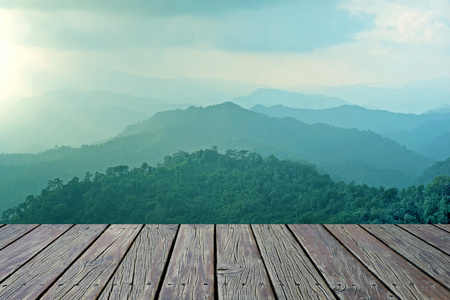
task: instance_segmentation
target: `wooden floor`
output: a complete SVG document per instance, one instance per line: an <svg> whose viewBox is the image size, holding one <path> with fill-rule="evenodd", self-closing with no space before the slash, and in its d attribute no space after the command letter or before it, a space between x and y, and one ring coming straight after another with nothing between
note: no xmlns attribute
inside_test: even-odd
<svg viewBox="0 0 450 300"><path fill-rule="evenodd" d="M189 225L0 225L0 299L228 299L450 299L450 225Z"/></svg>

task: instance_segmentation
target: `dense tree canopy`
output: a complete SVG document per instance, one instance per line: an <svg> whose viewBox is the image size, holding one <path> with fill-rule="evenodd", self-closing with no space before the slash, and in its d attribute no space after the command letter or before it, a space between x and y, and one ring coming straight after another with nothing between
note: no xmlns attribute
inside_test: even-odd
<svg viewBox="0 0 450 300"><path fill-rule="evenodd" d="M51 180L47 186L38 196L29 196L24 203L2 213L2 222L11 223L420 223L447 223L449 219L450 176L439 176L429 185L412 186L405 189L374 187L332 181L328 175L319 174L314 165L305 164L279 159L274 156L263 157L259 154L246 151L228 150L221 155L214 146L212 149L202 150L190 154L181 151L171 156L166 156L162 164L154 167L144 163L141 167L132 169L124 165L108 168L105 173L88 174L82 179L76 177L64 184L60 179Z"/></svg>

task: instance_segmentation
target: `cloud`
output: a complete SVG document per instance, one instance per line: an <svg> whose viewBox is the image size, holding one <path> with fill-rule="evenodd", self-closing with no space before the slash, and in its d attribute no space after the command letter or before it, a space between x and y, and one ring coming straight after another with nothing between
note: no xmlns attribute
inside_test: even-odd
<svg viewBox="0 0 450 300"><path fill-rule="evenodd" d="M104 50L120 48L166 48L189 47L208 49L217 49L236 52L302 52L350 41L360 32L372 24L373 17L364 13L352 16L347 10L337 8L333 0L319 2L289 1L280 2L262 1L256 4L252 1L216 1L222 5L227 2L227 13L219 16L208 14L207 8L194 8L204 1L189 1L192 6L182 10L183 4L173 10L167 9L167 14L132 15L118 13L124 2L113 1L110 7L106 8L98 6L98 10L87 11L88 6L98 1L81 1L78 10L68 9L76 7L73 1L65 1L49 2L38 10L24 10L30 30L22 37L21 44L63 50ZM157 3L164 3L168 7L176 1L148 1L148 4L128 5L134 9L141 5L157 8ZM30 1L12 1L29 8L34 8ZM104 13L105 10L117 12L113 15ZM179 10L185 14L175 14ZM147 1L140 1L135 3L147 3ZM50 8L61 10L56 12ZM212 0L207 3L216 3Z"/></svg>
<svg viewBox="0 0 450 300"><path fill-rule="evenodd" d="M60 11L69 10L88 11L100 13L127 14L139 15L156 16L191 15L218 15L230 12L236 9L256 9L263 6L270 6L285 1L293 1L291 0L248 0L244 1L238 0L229 0L225 1L219 0L131 0L124 1L120 0L98 0L94 1L90 0L47 0L43 1L29 0L16 0L12 1L6 0L0 0L0 7L12 9L16 9L40 11Z"/></svg>
<svg viewBox="0 0 450 300"><path fill-rule="evenodd" d="M450 3L446 0L412 1L404 1L400 0L394 1L377 1L376 6L370 1L354 0L350 0L343 3L341 7L347 9L355 14L364 13L372 14L376 15L373 29L363 31L357 35L358 39L382 40L397 43L415 45L432 45L445 48L450 47Z"/></svg>

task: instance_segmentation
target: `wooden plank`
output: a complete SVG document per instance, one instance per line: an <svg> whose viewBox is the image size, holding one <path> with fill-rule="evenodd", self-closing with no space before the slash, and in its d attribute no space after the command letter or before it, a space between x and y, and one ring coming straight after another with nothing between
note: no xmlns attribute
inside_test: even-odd
<svg viewBox="0 0 450 300"><path fill-rule="evenodd" d="M166 276L163 282L160 294L161 299L214 299L214 225L181 225L170 260Z"/></svg>
<svg viewBox="0 0 450 300"><path fill-rule="evenodd" d="M25 235L21 238L0 251L0 282L10 275L41 251L71 227L73 225L41 225L30 233Z"/></svg>
<svg viewBox="0 0 450 300"><path fill-rule="evenodd" d="M275 299L271 284L260 255L249 225L217 225L217 271L218 293L219 299Z"/></svg>
<svg viewBox="0 0 450 300"><path fill-rule="evenodd" d="M450 224L434 224L434 226L438 227L448 232L450 232Z"/></svg>
<svg viewBox="0 0 450 300"><path fill-rule="evenodd" d="M7 225L0 228L0 250L4 248L13 242L17 240L32 230L39 226L40 225L34 224L9 224L11 225Z"/></svg>
<svg viewBox="0 0 450 300"><path fill-rule="evenodd" d="M129 251L105 289L102 293L99 299L154 299L159 285L162 278L163 271L168 259L170 250L174 240L179 225L145 225L133 244Z"/></svg>
<svg viewBox="0 0 450 300"><path fill-rule="evenodd" d="M289 225L294 234L303 246L309 256L316 265L329 285L340 299L392 299L395 297L378 279L368 272L368 270L359 263L356 258L340 245L338 241L320 225Z"/></svg>
<svg viewBox="0 0 450 300"><path fill-rule="evenodd" d="M252 225L253 231L270 277L273 283L274 289L278 299L335 299L333 294L314 266L285 225Z"/></svg>
<svg viewBox="0 0 450 300"><path fill-rule="evenodd" d="M427 275L412 265L401 256L393 251L357 225L327 225L326 227L348 248L361 262L402 299L450 299L450 294L444 287Z"/></svg>
<svg viewBox="0 0 450 300"><path fill-rule="evenodd" d="M393 225L361 225L367 230L381 240L388 246L411 262L417 267L448 288L450 288L450 257L407 232Z"/></svg>
<svg viewBox="0 0 450 300"><path fill-rule="evenodd" d="M43 296L41 299L95 299L109 280L140 230L143 225L112 225L103 232L103 233L91 246L54 284Z"/></svg>
<svg viewBox="0 0 450 300"><path fill-rule="evenodd" d="M0 299L36 299L44 291L70 266L73 261L83 253L86 249L104 230L108 226L104 225L76 225L37 255L30 261L17 271L0 285Z"/></svg>
<svg viewBox="0 0 450 300"><path fill-rule="evenodd" d="M430 244L434 246L448 255L450 255L450 233L443 230L435 226L428 224L417 225L409 224L402 225L397 225L404 229L421 239Z"/></svg>

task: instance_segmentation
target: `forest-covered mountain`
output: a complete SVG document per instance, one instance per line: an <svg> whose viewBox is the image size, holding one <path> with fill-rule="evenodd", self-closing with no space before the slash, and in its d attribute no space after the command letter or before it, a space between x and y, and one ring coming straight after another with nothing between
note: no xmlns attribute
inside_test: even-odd
<svg viewBox="0 0 450 300"><path fill-rule="evenodd" d="M395 188L378 188L332 181L328 175L320 175L313 165L280 160L273 156L264 158L259 154L246 151L228 150L222 155L214 148L197 151L191 154L181 151L171 156L165 156L163 165L152 167L145 163L132 169L124 165L108 168L105 173L86 174L82 180L76 177L65 184L59 179L52 180L38 196L28 196L25 202L3 213L1 222L12 223L290 223L429 223L445 223L449 221L450 177L441 176L425 187L421 185L399 190Z"/></svg>
<svg viewBox="0 0 450 300"><path fill-rule="evenodd" d="M26 98L18 102L13 106L2 112L0 126L0 152L11 153L35 153L51 149L56 145L77 146L96 143L116 135L129 125L146 119L158 111L187 107L187 105L176 105L150 98L139 98L128 95L103 91L89 92L77 92L70 90L61 90L47 93L37 97Z"/></svg>
<svg viewBox="0 0 450 300"><path fill-rule="evenodd" d="M153 164L161 162L166 155L181 150L190 152L216 145L221 149L248 149L264 156L275 155L281 158L317 163L324 173L328 173L334 178L377 186L395 187L404 187L412 184L425 168L429 166L432 162L392 141L372 132L338 128L323 124L309 125L292 118L278 119L244 109L233 103L225 103L204 108L193 107L183 110L159 112L144 122L129 127L119 136L104 143L77 148L61 147L37 154L0 154L0 198L3 199L0 209L6 209L21 202L27 195L37 193L49 180L56 177L67 180L75 176L81 177L86 172L101 171L111 166L124 164L133 167L141 165L143 161Z"/></svg>
<svg viewBox="0 0 450 300"><path fill-rule="evenodd" d="M445 160L436 162L426 169L423 173L418 179L416 183L417 184L425 184L429 183L436 177L442 175L450 176L450 157Z"/></svg>
<svg viewBox="0 0 450 300"><path fill-rule="evenodd" d="M450 141L449 137L450 131L450 114L444 113L409 114L395 113L387 111L367 109L359 106L349 105L344 105L327 109L316 110L310 109L298 109L279 105L267 107L260 105L256 105L251 110L276 117L293 117L308 124L323 123L344 128L356 128L360 130L370 130L392 139L418 153L436 160L442 160L450 156L450 147L445 147Z"/></svg>

